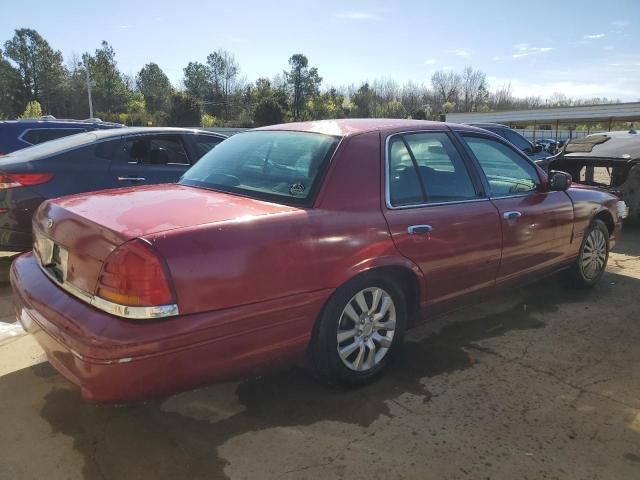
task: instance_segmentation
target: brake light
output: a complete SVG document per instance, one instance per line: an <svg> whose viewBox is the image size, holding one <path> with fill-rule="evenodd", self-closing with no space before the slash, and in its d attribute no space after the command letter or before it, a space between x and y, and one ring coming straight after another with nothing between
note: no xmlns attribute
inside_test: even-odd
<svg viewBox="0 0 640 480"><path fill-rule="evenodd" d="M124 244L112 252L106 260L97 284L95 295L100 298L121 306L138 307L157 307L175 304L175 299L166 268L161 260L149 246L139 240L134 240Z"/></svg>
<svg viewBox="0 0 640 480"><path fill-rule="evenodd" d="M19 187L36 185L45 183L51 180L53 177L53 173L0 173L0 189L16 188Z"/></svg>

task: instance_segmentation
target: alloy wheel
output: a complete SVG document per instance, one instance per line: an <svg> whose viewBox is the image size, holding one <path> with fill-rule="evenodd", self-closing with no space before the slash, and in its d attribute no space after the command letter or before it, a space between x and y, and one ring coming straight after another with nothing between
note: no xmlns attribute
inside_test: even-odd
<svg viewBox="0 0 640 480"><path fill-rule="evenodd" d="M591 280L598 276L605 266L607 255L607 243L604 233L595 227L589 234L584 245L581 256L581 265L584 276L588 279Z"/></svg>
<svg viewBox="0 0 640 480"><path fill-rule="evenodd" d="M369 287L358 292L347 303L342 312L338 323L337 334L337 350L342 363L351 370L363 372L368 371L380 363L390 349L396 329L396 308L392 297L384 289L377 287Z"/></svg>

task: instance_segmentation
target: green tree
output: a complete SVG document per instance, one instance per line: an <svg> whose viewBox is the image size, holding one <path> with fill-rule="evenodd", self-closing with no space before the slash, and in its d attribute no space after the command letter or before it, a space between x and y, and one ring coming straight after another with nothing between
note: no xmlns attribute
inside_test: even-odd
<svg viewBox="0 0 640 480"><path fill-rule="evenodd" d="M281 106L274 97L267 97L258 101L255 107L253 119L255 126L261 126L277 124L284 122L285 114Z"/></svg>
<svg viewBox="0 0 640 480"><path fill-rule="evenodd" d="M210 97L212 89L208 66L199 62L191 62L183 69L184 77L183 81L185 89L185 93L189 96L201 102L206 101Z"/></svg>
<svg viewBox="0 0 640 480"><path fill-rule="evenodd" d="M196 100L189 96L181 93L174 93L171 97L171 105L169 115L169 125L180 127L192 127L200 125L202 114L201 108Z"/></svg>
<svg viewBox="0 0 640 480"><path fill-rule="evenodd" d="M303 118L308 100L318 95L322 79L319 75L316 67L309 68L308 60L306 56L302 54L294 54L289 59L290 71L284 73L285 80L289 86L291 95L291 109L294 120L299 120Z"/></svg>
<svg viewBox="0 0 640 480"><path fill-rule="evenodd" d="M21 78L20 73L17 68L13 67L10 62L5 59L0 49L0 119L17 117L25 108L26 104L27 94L24 88Z"/></svg>
<svg viewBox="0 0 640 480"><path fill-rule="evenodd" d="M354 106L352 113L356 118L369 118L373 116L373 111L375 107L375 96L373 90L370 88L369 83L363 83L351 97L351 102Z"/></svg>
<svg viewBox="0 0 640 480"><path fill-rule="evenodd" d="M40 103L34 100L29 102L26 107L24 112L20 116L21 119L37 118L42 116L42 109Z"/></svg>
<svg viewBox="0 0 640 480"><path fill-rule="evenodd" d="M89 67L91 79L95 82L95 86L93 90L93 99L95 107L95 111L102 111L110 113L115 112L122 112L126 110L126 105L132 92L128 89L122 76L117 67L114 49L105 41L103 41L100 48L96 50L94 55L85 54L83 58Z"/></svg>
<svg viewBox="0 0 640 480"><path fill-rule="evenodd" d="M63 99L61 93L67 73L62 63L63 59L61 52L53 50L45 39L36 31L32 29L16 29L13 38L5 43L6 56L16 64L22 78L23 90L28 93L28 99L38 101L42 106L44 114L55 114L58 110L62 110Z"/></svg>
<svg viewBox="0 0 640 480"><path fill-rule="evenodd" d="M138 74L136 80L136 85L143 97L147 112L152 113L168 111L172 92L172 86L167 76L156 63L149 63L142 68Z"/></svg>

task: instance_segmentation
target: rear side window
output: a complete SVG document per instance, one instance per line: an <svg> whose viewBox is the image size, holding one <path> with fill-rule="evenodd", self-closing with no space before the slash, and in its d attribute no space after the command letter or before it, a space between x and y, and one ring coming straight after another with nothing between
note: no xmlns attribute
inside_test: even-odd
<svg viewBox="0 0 640 480"><path fill-rule="evenodd" d="M19 137L24 141L32 145L36 145L48 141L84 132L84 129L76 128L42 128L38 129L28 129Z"/></svg>
<svg viewBox="0 0 640 480"><path fill-rule="evenodd" d="M197 159L201 158L204 155L221 142L224 139L217 137L205 135L197 135L194 137L197 153Z"/></svg>
<svg viewBox="0 0 640 480"><path fill-rule="evenodd" d="M477 198L477 194L463 160L447 134L439 132L430 132L399 135L393 136L389 144L389 189L391 205L396 207L430 203L436 203L467 200Z"/></svg>
<svg viewBox="0 0 640 480"><path fill-rule="evenodd" d="M535 191L539 183L539 177L534 166L509 146L495 140L483 137L463 136L465 141L478 161L488 181L492 196L510 196Z"/></svg>
<svg viewBox="0 0 640 480"><path fill-rule="evenodd" d="M124 144L126 162L144 165L184 165L190 163L180 135L146 135L126 138Z"/></svg>

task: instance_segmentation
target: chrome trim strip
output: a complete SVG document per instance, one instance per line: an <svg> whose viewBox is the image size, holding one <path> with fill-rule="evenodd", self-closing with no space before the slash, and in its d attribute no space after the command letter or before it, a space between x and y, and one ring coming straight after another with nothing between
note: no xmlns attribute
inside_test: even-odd
<svg viewBox="0 0 640 480"><path fill-rule="evenodd" d="M441 206L446 205L470 203L483 202L489 201L489 198L481 198L443 202L434 202L408 205L394 206L391 204L390 193L390 182L389 151L389 144L391 139L398 135L417 133L444 133L448 134L450 130L437 128L439 129L413 130L396 132L388 136L385 141L384 157L385 167L385 201L386 207L390 210L398 210L416 208Z"/></svg>
<svg viewBox="0 0 640 480"><path fill-rule="evenodd" d="M178 306L175 304L156 306L142 307L135 307L122 305L108 301L97 296L90 294L66 281L61 283L51 275L41 263L37 255L34 254L37 262L40 268L47 277L56 285L77 298L98 309L107 313L120 317L130 319L153 319L174 316L179 314Z"/></svg>

